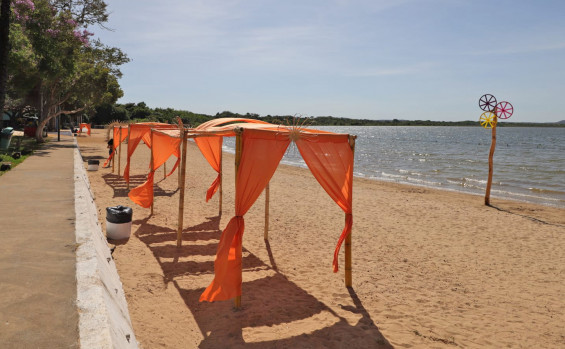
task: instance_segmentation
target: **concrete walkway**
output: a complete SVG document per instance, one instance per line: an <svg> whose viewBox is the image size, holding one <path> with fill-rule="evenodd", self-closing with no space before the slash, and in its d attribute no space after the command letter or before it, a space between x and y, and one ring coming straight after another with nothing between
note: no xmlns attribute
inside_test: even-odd
<svg viewBox="0 0 565 349"><path fill-rule="evenodd" d="M63 134L59 142L55 136L42 150L37 151L21 164L0 177L0 338L1 348L80 348L78 324L76 270L75 206L74 169L74 139Z"/></svg>

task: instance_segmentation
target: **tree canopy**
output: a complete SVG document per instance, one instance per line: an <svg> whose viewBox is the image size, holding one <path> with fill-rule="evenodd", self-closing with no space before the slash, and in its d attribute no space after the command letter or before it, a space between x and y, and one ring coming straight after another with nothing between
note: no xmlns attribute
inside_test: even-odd
<svg viewBox="0 0 565 349"><path fill-rule="evenodd" d="M93 25L103 26L108 19L107 4L101 0L12 0L12 8L10 28L10 41L11 45L8 68L8 96L14 106L32 101L40 113L40 123L35 137L42 142L42 130L49 120L61 114L75 114L81 112L93 112L96 107L106 104L114 104L123 94L118 81L121 76L120 66L130 60L119 48L107 46L93 38L93 34L87 28Z"/></svg>

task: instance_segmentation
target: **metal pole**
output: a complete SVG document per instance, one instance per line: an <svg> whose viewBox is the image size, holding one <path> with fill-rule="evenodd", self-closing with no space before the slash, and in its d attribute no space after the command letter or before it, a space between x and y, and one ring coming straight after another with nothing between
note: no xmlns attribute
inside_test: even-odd
<svg viewBox="0 0 565 349"><path fill-rule="evenodd" d="M57 117L56 122L56 124L58 136L57 137L59 142L60 140L60 113Z"/></svg>

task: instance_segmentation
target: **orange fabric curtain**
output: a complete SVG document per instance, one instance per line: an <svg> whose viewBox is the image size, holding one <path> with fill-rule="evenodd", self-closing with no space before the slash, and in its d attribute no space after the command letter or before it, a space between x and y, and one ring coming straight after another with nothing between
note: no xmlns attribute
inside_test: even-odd
<svg viewBox="0 0 565 349"><path fill-rule="evenodd" d="M115 151L116 150L118 146L120 146L127 137L128 133L128 128L122 127L121 128L121 139L119 139L120 135L120 127L119 126L113 128L113 141L114 139L112 152L109 156L103 165L103 167L107 167L106 166L110 160L114 157ZM118 142L115 141L118 140Z"/></svg>
<svg viewBox="0 0 565 349"><path fill-rule="evenodd" d="M127 158L123 176L126 182L129 182L129 177L130 163L131 157L137 146L141 140L144 133L148 131L143 127L135 127L131 124L129 133L130 132L127 150Z"/></svg>
<svg viewBox="0 0 565 349"><path fill-rule="evenodd" d="M129 183L130 160L133 153L142 139L147 146L151 148L151 129L173 129L176 127L173 125L161 123L140 123L130 125L130 133L128 145L127 158L126 165L124 171L124 177L125 181Z"/></svg>
<svg viewBox="0 0 565 349"><path fill-rule="evenodd" d="M218 189L220 183L221 173L220 175L221 167L221 155L222 149L223 137L195 137L195 142L198 147L208 162L212 167L218 174L218 175L207 191L206 198L206 203L211 199Z"/></svg>
<svg viewBox="0 0 565 349"><path fill-rule="evenodd" d="M237 174L236 185L236 204L235 215L230 221L222 233L218 247L214 264L215 277L212 282L201 295L200 301L210 301L227 300L241 295L241 264L242 238L244 231L244 215L254 203L272 177L290 142L288 136L283 136L279 134L248 129L243 132L243 149Z"/></svg>
<svg viewBox="0 0 565 349"><path fill-rule="evenodd" d="M349 138L346 134L341 137L308 136L299 138L296 142L298 148L309 169L320 184L329 195L342 209L346 214L346 224L341 234L334 252L333 267L334 272L338 272L338 256L340 248L344 240L351 232L353 222L352 213L352 191L353 169L354 154L349 143Z"/></svg>
<svg viewBox="0 0 565 349"><path fill-rule="evenodd" d="M128 133L128 127L122 127L118 128L117 130L115 127L114 132L114 139L118 138L120 133L120 129L121 128L121 137L119 141L119 145L120 145L127 139ZM114 148L117 148L116 144L114 142Z"/></svg>
<svg viewBox="0 0 565 349"><path fill-rule="evenodd" d="M150 207L153 199L154 172L167 161L172 154L178 158L173 168L167 176L171 175L179 164L180 154L179 146L182 139L173 137L157 132L153 132L153 168L151 168L146 181L141 185L131 190L128 195L132 201L141 206L146 208Z"/></svg>

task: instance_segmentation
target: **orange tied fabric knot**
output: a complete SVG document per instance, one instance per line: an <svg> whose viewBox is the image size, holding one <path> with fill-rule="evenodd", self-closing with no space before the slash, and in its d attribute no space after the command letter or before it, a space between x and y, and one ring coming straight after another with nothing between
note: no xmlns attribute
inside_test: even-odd
<svg viewBox="0 0 565 349"><path fill-rule="evenodd" d="M148 175L146 182L139 186L131 190L128 195L131 200L140 206L148 209L153 201L153 197L154 171L151 171Z"/></svg>
<svg viewBox="0 0 565 349"><path fill-rule="evenodd" d="M199 301L206 301L210 302L231 299L241 295L241 262L242 238L245 224L243 216L234 216L230 221L222 233L218 247L214 264L214 279L202 294Z"/></svg>

